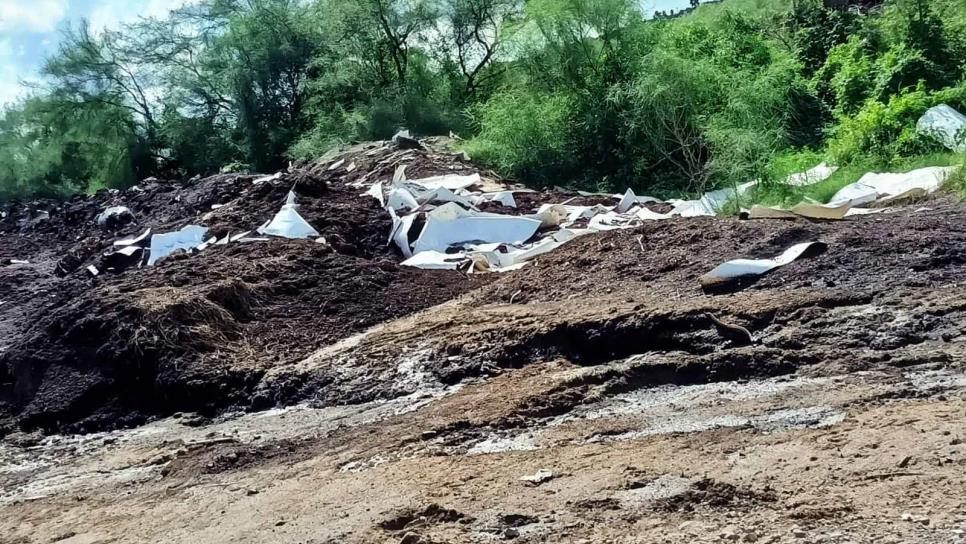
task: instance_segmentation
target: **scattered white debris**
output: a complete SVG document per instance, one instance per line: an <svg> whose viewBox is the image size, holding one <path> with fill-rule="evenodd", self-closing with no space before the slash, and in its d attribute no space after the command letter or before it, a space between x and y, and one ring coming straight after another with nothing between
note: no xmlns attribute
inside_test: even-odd
<svg viewBox="0 0 966 544"><path fill-rule="evenodd" d="M430 250L417 253L401 263L404 266L430 270L455 270L459 269L461 264L465 263L467 259L465 253L448 254Z"/></svg>
<svg viewBox="0 0 966 544"><path fill-rule="evenodd" d="M962 152L966 150L966 116L946 104L942 104L928 110L920 119L917 124L917 133L924 135L931 136L939 141L950 150Z"/></svg>
<svg viewBox="0 0 966 544"><path fill-rule="evenodd" d="M397 183L402 182L406 180L406 170L409 165L402 164L397 167L394 173L392 180L393 183Z"/></svg>
<svg viewBox="0 0 966 544"><path fill-rule="evenodd" d="M113 254L119 254L129 258L144 250L144 248L134 245L129 245L131 246L126 246L112 253Z"/></svg>
<svg viewBox="0 0 966 544"><path fill-rule="evenodd" d="M227 243L234 243L246 238L253 231L246 231L236 235L230 236Z"/></svg>
<svg viewBox="0 0 966 544"><path fill-rule="evenodd" d="M836 206L848 203L854 208L873 203L882 198L898 196L911 190L920 189L928 193L936 192L956 168L952 167L930 167L912 171L907 173L868 173L858 181L843 188L830 200L829 205Z"/></svg>
<svg viewBox="0 0 966 544"><path fill-rule="evenodd" d="M419 207L419 203L409 190L402 188L394 188L389 194L384 207L398 212L402 210L407 210L411 211L415 210Z"/></svg>
<svg viewBox="0 0 966 544"><path fill-rule="evenodd" d="M483 202L495 202L500 204L505 207L512 208L517 208L517 204L513 195L513 191L499 191L501 192L485 193L481 194L478 199L474 204L479 204Z"/></svg>
<svg viewBox="0 0 966 544"><path fill-rule="evenodd" d="M147 228L142 234L138 236L133 238L116 241L112 244L116 247L139 246L149 237L151 233L151 229Z"/></svg>
<svg viewBox="0 0 966 544"><path fill-rule="evenodd" d="M836 172L838 171L838 167L830 166L824 162L803 173L792 174L785 180L785 184L795 187L802 187L812 185L828 179Z"/></svg>
<svg viewBox="0 0 966 544"><path fill-rule="evenodd" d="M376 199L379 203L380 207L385 207L386 205L385 196L383 190L382 183L377 181L372 186L368 191L360 196L370 196Z"/></svg>
<svg viewBox="0 0 966 544"><path fill-rule="evenodd" d="M519 480L528 484L536 486L551 480L556 475L551 471L546 469L542 469L533 474L521 477Z"/></svg>
<svg viewBox="0 0 966 544"><path fill-rule="evenodd" d="M541 222L537 219L466 211L454 203L449 203L427 214L427 223L414 245L414 252L433 251L444 252L451 247L475 242L521 244L533 237L541 226Z"/></svg>
<svg viewBox="0 0 966 544"><path fill-rule="evenodd" d="M134 215L129 208L121 206L114 206L106 209L95 218L96 224L99 226L105 226L112 221L117 221L123 217L128 216L133 219Z"/></svg>
<svg viewBox="0 0 966 544"><path fill-rule="evenodd" d="M698 279L704 288L710 287L722 284L738 278L761 275L795 261L810 251L826 250L827 246L824 242L811 242L794 245L777 258L758 260L740 259L726 262Z"/></svg>
<svg viewBox="0 0 966 544"><path fill-rule="evenodd" d="M290 191L287 198L286 203L271 221L266 225L258 229L258 234L294 239L303 239L313 237L318 237L319 233L297 212L295 202L296 196L294 192Z"/></svg>
<svg viewBox="0 0 966 544"><path fill-rule="evenodd" d="M408 181L407 183L417 185L428 190L433 190L443 188L453 191L461 189L465 189L474 185L479 185L482 181L480 174L462 175L454 175L447 175L437 176Z"/></svg>
<svg viewBox="0 0 966 544"><path fill-rule="evenodd" d="M95 266L91 265L90 265L86 267L86 269L91 275L95 277L99 275L99 271Z"/></svg>
<svg viewBox="0 0 966 544"><path fill-rule="evenodd" d="M278 172L271 175L264 176L253 180L253 184L258 184L275 181L282 177L282 172Z"/></svg>
<svg viewBox="0 0 966 544"><path fill-rule="evenodd" d="M153 265L162 258L166 257L179 250L189 251L201 245L204 241L204 237L208 229L204 227L196 225L188 225L178 231L161 234L156 234L151 237L150 249L149 266Z"/></svg>

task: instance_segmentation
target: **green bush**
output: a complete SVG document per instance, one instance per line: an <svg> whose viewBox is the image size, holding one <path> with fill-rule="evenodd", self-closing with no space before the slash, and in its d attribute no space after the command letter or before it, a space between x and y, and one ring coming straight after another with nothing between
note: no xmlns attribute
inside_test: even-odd
<svg viewBox="0 0 966 544"><path fill-rule="evenodd" d="M917 134L916 125L919 119L929 108L945 103L961 110L966 102L966 86L956 87L937 92L929 92L921 85L915 89L903 92L890 98L886 103L870 99L855 116L845 119L834 129L832 138L829 143L829 153L833 160L840 164L848 164L864 158L870 158L880 163L887 164L897 159L940 149L940 145L931 139Z"/></svg>
<svg viewBox="0 0 966 544"><path fill-rule="evenodd" d="M576 168L573 125L575 99L571 96L563 93L549 94L534 94L518 91L506 91L495 96L485 103L471 110L470 119L479 129L478 136L465 144L464 149L474 160L527 183L542 185L558 183L562 180L572 179Z"/></svg>

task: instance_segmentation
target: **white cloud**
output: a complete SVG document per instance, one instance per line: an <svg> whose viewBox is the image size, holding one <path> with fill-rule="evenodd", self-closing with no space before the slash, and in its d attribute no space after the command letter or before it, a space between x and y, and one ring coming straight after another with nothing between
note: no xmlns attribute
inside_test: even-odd
<svg viewBox="0 0 966 544"><path fill-rule="evenodd" d="M0 40L0 110L5 105L14 102L18 99L26 95L27 89L20 85L21 75L14 61L16 50L9 39Z"/></svg>
<svg viewBox="0 0 966 544"><path fill-rule="evenodd" d="M68 0L0 0L0 32L35 33L45 33L54 31L67 12Z"/></svg>
<svg viewBox="0 0 966 544"><path fill-rule="evenodd" d="M119 0L103 0L90 14L89 19L92 29L99 31L110 28L116 28L126 23L136 22L139 18L166 18L171 11L187 5L198 3L199 0L149 0L145 1Z"/></svg>

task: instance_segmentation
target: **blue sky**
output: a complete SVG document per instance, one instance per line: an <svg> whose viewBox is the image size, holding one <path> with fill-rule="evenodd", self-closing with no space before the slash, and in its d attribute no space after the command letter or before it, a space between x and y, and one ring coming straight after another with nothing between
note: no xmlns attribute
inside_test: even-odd
<svg viewBox="0 0 966 544"><path fill-rule="evenodd" d="M95 29L112 28L141 17L163 17L171 10L198 0L0 0L0 105L6 104L24 94L23 82L35 80L37 71L45 56L56 50L64 26L87 18ZM656 10L680 9L688 5L688 0L642 0L645 11L651 13Z"/></svg>

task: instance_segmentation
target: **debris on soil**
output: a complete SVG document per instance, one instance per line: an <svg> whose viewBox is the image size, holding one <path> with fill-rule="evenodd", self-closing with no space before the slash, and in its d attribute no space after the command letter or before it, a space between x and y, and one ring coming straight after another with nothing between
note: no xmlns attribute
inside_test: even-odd
<svg viewBox="0 0 966 544"><path fill-rule="evenodd" d="M542 469L531 475L527 475L520 478L521 481L533 486L538 486L541 484L551 480L555 476L553 472L545 469Z"/></svg>

